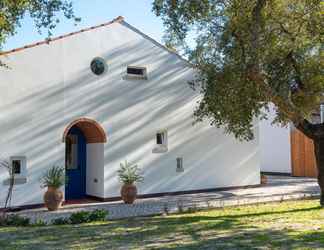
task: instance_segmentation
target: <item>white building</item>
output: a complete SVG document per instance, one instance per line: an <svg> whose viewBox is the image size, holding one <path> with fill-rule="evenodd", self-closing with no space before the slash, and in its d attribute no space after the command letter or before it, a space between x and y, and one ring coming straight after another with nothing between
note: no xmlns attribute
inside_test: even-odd
<svg viewBox="0 0 324 250"><path fill-rule="evenodd" d="M270 173L287 174L292 174L291 147L291 130L290 125L283 127L277 124L272 124L275 117L275 111L271 105L271 109L268 115L268 120L262 120L259 124L259 130L261 167L261 171Z"/></svg>
<svg viewBox="0 0 324 250"><path fill-rule="evenodd" d="M268 118L268 120L262 120L259 124L259 141L261 165L261 172L272 174L282 174L303 177L317 177L317 170L314 152L314 146L312 140L308 138L291 124L283 127L277 124L273 124L273 121L276 115L273 105L271 107ZM319 122L320 114L314 113L312 118L314 123ZM324 111L321 118L324 120Z"/></svg>
<svg viewBox="0 0 324 250"><path fill-rule="evenodd" d="M19 206L42 204L45 190L40 188L39 179L43 173L54 165L66 166L66 173L69 177L69 182L64 188L66 200L91 196L102 200L117 199L120 195L120 186L116 171L123 160L138 164L142 170L145 178L143 183L138 184L139 193L142 197L177 192L189 192L237 186L255 185L260 183L260 162L258 150L258 138L250 142L239 142L219 129L210 126L208 122L193 125L193 112L199 98L199 91L193 91L186 83L194 78L194 71L187 62L129 24L120 17L111 22L84 30L14 50L1 53L0 60L10 68L0 67L0 157L18 166L12 205ZM8 173L2 169L0 173L0 201L4 201L8 183Z"/></svg>

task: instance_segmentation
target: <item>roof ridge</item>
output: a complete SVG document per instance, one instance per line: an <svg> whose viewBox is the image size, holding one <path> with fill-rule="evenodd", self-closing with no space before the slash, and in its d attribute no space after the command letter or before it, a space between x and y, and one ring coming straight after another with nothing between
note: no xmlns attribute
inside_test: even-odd
<svg viewBox="0 0 324 250"><path fill-rule="evenodd" d="M146 39L163 49L172 54L176 56L180 59L187 63L191 66L194 66L190 61L184 58L176 51L170 49L164 45L160 42L159 42L155 39L143 32L139 29L123 20L123 21L120 23L125 24L126 27L137 33Z"/></svg>
<svg viewBox="0 0 324 250"><path fill-rule="evenodd" d="M114 23L119 23L125 20L123 16L118 16L118 17L108 22L97 25L82 29L78 31L67 33L68 34L58 36L53 38L49 38L42 41L37 42L27 45L13 49L6 51L0 52L0 56L2 56L14 53L15 52L21 51L26 49L31 48L45 44L48 44L55 41L59 40L78 34L92 30L110 25Z"/></svg>

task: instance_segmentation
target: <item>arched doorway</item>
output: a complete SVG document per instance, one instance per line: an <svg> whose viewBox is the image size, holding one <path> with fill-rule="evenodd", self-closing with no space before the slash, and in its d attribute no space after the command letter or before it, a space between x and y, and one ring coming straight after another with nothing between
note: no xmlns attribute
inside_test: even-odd
<svg viewBox="0 0 324 250"><path fill-rule="evenodd" d="M87 152L88 144L101 144L106 142L107 140L106 134L104 130L100 125L100 124L93 120L88 118L81 118L74 121L67 126L64 132L63 137L63 141L65 144L65 161L67 182L65 186L65 196L66 200L79 199L84 198L87 194L87 175L91 173L91 169L87 169L87 163L88 161L87 156Z"/></svg>

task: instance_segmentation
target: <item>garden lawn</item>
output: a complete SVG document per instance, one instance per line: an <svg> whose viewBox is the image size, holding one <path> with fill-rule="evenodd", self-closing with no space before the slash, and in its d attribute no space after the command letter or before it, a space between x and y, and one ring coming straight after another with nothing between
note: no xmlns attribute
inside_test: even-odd
<svg viewBox="0 0 324 250"><path fill-rule="evenodd" d="M26 249L38 250L55 249L158 249L179 249L183 250L198 249L324 249L324 209L320 209L318 200L275 203L229 208L191 213L113 221L76 225L50 226L15 227L0 228L0 250L17 249L21 250Z"/></svg>

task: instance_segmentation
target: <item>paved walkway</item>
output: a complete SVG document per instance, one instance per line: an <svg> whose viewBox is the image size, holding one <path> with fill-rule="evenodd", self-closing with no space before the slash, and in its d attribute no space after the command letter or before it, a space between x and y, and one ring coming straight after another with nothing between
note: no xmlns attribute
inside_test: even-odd
<svg viewBox="0 0 324 250"><path fill-rule="evenodd" d="M193 209L218 208L226 206L230 206L268 202L318 197L320 191L315 179L309 178L299 178L276 176L268 176L268 184L258 187L237 189L228 191L224 191L203 193L160 197L156 198L138 199L133 205L127 205L120 202L109 202L93 203L78 205L67 205L58 211L54 212L49 212L45 209L35 209L18 212L20 215L29 217L33 222L37 219L41 219L47 222L59 217L69 217L71 213L79 211L89 211L97 209L105 209L109 212L108 219L117 219L138 216L156 215L166 213L171 213Z"/></svg>

